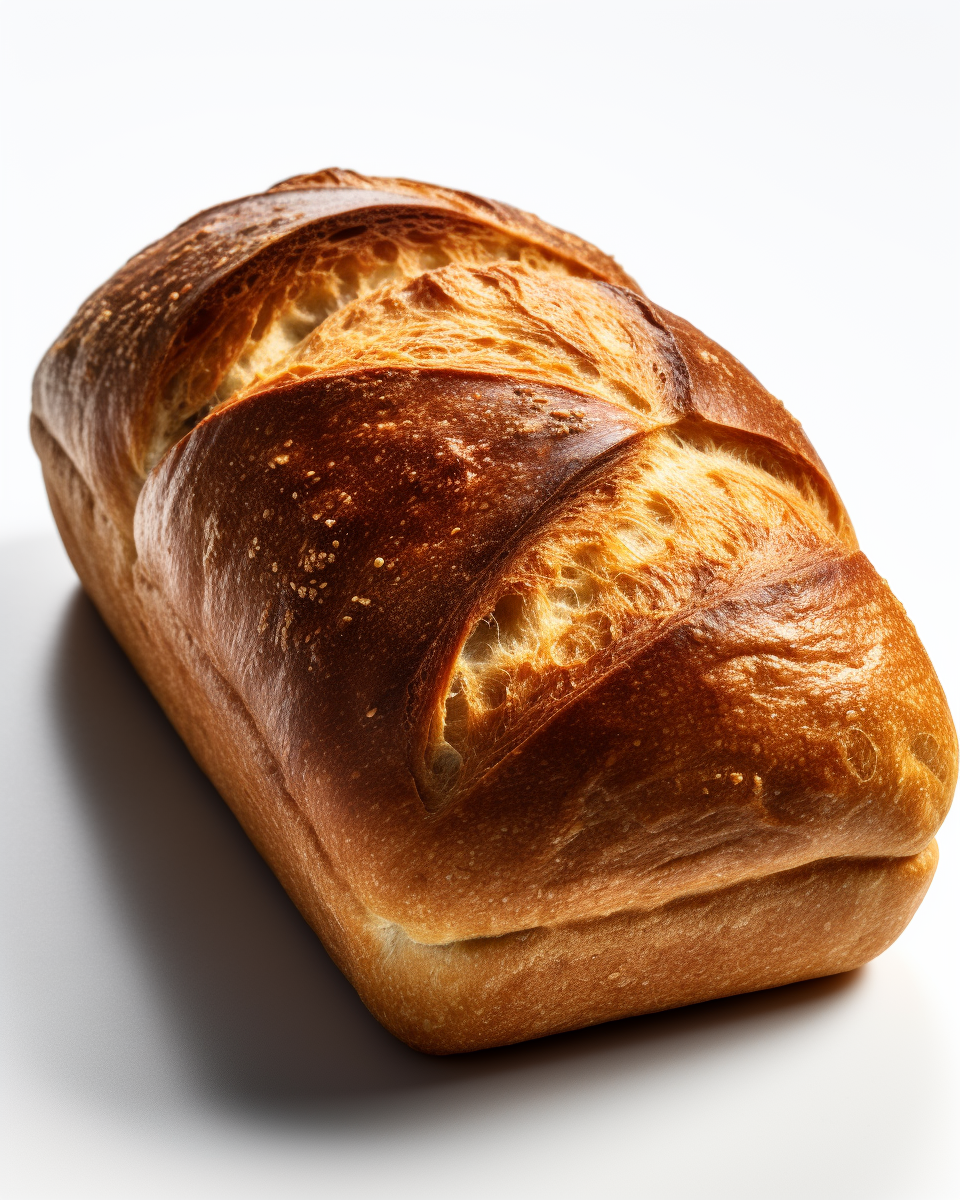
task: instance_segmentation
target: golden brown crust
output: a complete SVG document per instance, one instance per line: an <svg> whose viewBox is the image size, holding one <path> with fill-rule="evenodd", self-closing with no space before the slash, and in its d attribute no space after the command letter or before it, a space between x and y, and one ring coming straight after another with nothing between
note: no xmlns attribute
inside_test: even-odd
<svg viewBox="0 0 960 1200"><path fill-rule="evenodd" d="M182 431L176 417L188 420L197 395L208 403L247 339L280 308L327 282L332 308L350 297L359 274L386 274L398 257L397 239L413 224L415 243L449 262L444 235L470 244L479 258L519 255L521 248L562 270L636 286L614 262L585 243L506 206L471 203L441 189L405 186L400 191L382 190L378 182L348 173L323 173L325 183L278 189L205 210L135 256L84 304L45 359L35 380L35 410L62 444L95 490L109 489L119 524L128 523L141 479L158 454L157 438ZM163 408L174 408L173 420L157 420Z"/></svg>
<svg viewBox="0 0 960 1200"><path fill-rule="evenodd" d="M296 176L275 185L267 194L290 191L337 188L379 190L390 193L414 197L425 202L451 208L466 216L507 231L519 232L529 242L549 248L571 262L588 269L583 273L633 289L642 295L642 290L611 256L604 254L591 244L570 233L547 224L535 215L502 203L472 194L404 178L386 177L367 177L348 170L330 168L319 172Z"/></svg>
<svg viewBox="0 0 960 1200"><path fill-rule="evenodd" d="M130 262L83 308L38 371L33 428L56 518L83 582L194 753L372 1010L401 1037L433 1053L475 1048L856 966L890 943L910 917L934 869L933 839L956 780L956 739L940 686L904 612L860 552L835 488L799 425L730 354L648 300L596 250L507 207L424 185L324 171L199 216Z"/></svg>

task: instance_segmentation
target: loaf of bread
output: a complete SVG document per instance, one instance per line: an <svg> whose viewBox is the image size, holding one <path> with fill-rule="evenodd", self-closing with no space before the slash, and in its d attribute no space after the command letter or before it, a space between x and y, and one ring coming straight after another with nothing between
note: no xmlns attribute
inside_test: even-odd
<svg viewBox="0 0 960 1200"><path fill-rule="evenodd" d="M201 765L371 1011L408 1044L436 1054L469 1050L851 969L888 947L912 917L936 866L934 839L956 783L957 742L941 688L909 619L862 553L831 479L798 423L728 352L653 302L614 262L590 245L507 206L421 183L326 170L202 213L129 261L83 307L44 359L36 376L32 433L61 534L86 590Z"/></svg>

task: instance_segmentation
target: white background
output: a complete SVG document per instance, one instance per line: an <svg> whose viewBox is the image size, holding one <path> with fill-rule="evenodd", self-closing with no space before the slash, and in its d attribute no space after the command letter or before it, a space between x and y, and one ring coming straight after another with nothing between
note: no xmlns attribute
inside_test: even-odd
<svg viewBox="0 0 960 1200"><path fill-rule="evenodd" d="M690 319L740 357L801 419L839 484L866 551L909 609L957 709L960 663L956 631L958 330L957 5L953 3L302 3L86 3L8 7L3 52L3 388L0 394L0 614L2 632L4 1073L10 1197L652 1197L887 1197L924 1200L960 1194L957 1016L960 840L947 823L940 873L916 921L892 950L856 974L456 1060L427 1060L395 1042L369 1018L243 839L79 594L55 541L26 427L31 371L79 303L126 258L196 210L324 165L420 178L505 199L590 239L617 257L654 299Z"/></svg>

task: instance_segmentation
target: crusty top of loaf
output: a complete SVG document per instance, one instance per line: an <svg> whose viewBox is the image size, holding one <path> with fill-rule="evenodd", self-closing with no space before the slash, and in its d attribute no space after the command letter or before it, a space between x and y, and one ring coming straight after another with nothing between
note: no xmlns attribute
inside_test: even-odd
<svg viewBox="0 0 960 1200"><path fill-rule="evenodd" d="M956 772L956 740L938 681L903 611L861 553L834 486L799 425L735 358L680 319L657 307L600 251L508 207L421 184L328 170L200 215L129 262L80 312L39 370L34 411L83 474L95 502L124 538L131 559L249 712L331 860L387 936L443 943L655 905L824 857L912 854L927 844L947 808Z"/></svg>
<svg viewBox="0 0 960 1200"><path fill-rule="evenodd" d="M399 180L378 180L333 169L282 183L269 192L226 203L198 214L136 255L86 301L45 358L35 380L34 410L67 450L95 493L105 496L121 524L129 521L143 479L165 450L203 414L238 390L263 365L269 365L334 311L390 280L407 279L448 262L520 261L544 271L587 276L637 287L615 262L586 243L518 210L445 189Z"/></svg>

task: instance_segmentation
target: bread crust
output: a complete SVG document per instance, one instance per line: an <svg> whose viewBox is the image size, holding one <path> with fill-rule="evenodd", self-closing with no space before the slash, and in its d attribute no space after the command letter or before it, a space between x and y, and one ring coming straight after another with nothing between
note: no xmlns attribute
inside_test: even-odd
<svg viewBox="0 0 960 1200"><path fill-rule="evenodd" d="M469 1050L855 967L887 947L913 915L936 866L934 837L956 784L956 737L937 678L904 612L862 554L828 474L797 423L729 353L651 301L601 252L510 208L424 185L324 171L198 216L130 262L86 304L38 370L32 428L56 519L84 586L200 763L375 1016L410 1044L436 1054Z"/></svg>

